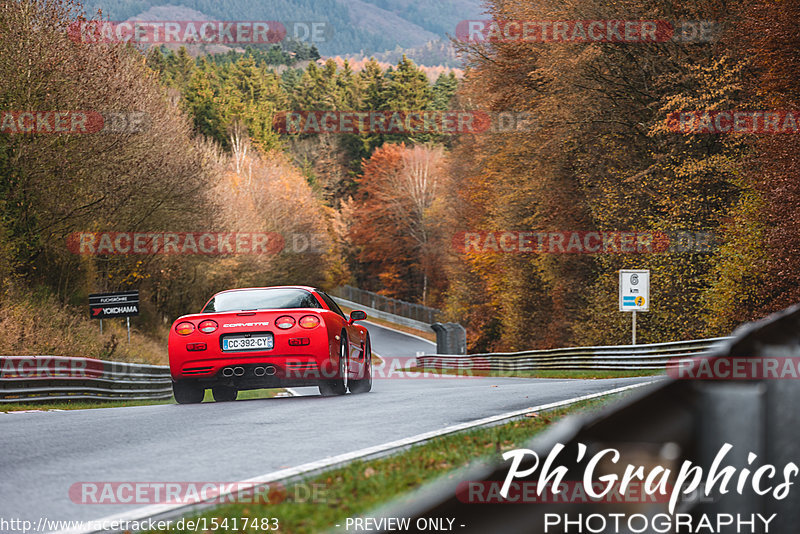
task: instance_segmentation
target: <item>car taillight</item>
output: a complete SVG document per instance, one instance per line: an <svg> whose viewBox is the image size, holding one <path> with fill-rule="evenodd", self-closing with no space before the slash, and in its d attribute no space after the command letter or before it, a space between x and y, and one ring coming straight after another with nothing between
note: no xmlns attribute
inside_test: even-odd
<svg viewBox="0 0 800 534"><path fill-rule="evenodd" d="M182 322L175 326L175 330L178 334L183 335L188 335L194 332L195 326L190 322Z"/></svg>
<svg viewBox="0 0 800 534"><path fill-rule="evenodd" d="M281 329L289 329L295 325L295 319L290 316L280 316L275 322L276 326Z"/></svg>
<svg viewBox="0 0 800 534"><path fill-rule="evenodd" d="M320 323L320 319L316 316L312 315L307 315L300 318L299 325L303 328L309 329L317 327Z"/></svg>
<svg viewBox="0 0 800 534"><path fill-rule="evenodd" d="M211 333L217 330L218 325L215 321L211 320L203 320L198 326L199 330L204 333Z"/></svg>

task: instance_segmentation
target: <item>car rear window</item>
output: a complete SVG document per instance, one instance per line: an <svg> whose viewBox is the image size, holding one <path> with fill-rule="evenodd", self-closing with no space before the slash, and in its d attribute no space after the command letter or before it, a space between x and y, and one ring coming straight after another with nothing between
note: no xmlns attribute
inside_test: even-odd
<svg viewBox="0 0 800 534"><path fill-rule="evenodd" d="M337 304L330 296L325 293L321 291L317 290L317 295L327 304L331 311L333 311L341 316L341 317L346 318L345 314Z"/></svg>
<svg viewBox="0 0 800 534"><path fill-rule="evenodd" d="M315 308L323 308L311 292L302 289L290 288L274 288L272 289L264 289L244 290L225 292L216 295L210 300L202 311L202 313L270 309Z"/></svg>

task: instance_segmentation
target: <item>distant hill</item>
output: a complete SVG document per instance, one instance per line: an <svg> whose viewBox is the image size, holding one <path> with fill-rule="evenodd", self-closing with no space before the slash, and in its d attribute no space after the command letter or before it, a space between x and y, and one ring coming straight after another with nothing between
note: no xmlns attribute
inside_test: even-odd
<svg viewBox="0 0 800 534"><path fill-rule="evenodd" d="M465 19L481 18L481 0L234 0L85 0L87 15L102 9L104 19L119 20L134 18L141 20L263 20L292 21L326 21L333 31L333 36L324 42L315 43L322 55L367 56L404 50L416 61L421 63L422 56L417 56L415 49L423 50L428 43L446 39L447 34L453 35L458 22ZM455 66L453 58L447 64Z"/></svg>

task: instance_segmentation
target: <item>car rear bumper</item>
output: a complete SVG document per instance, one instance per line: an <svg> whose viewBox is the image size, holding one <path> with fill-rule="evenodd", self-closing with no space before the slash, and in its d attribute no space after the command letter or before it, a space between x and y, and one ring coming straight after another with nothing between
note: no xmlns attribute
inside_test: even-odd
<svg viewBox="0 0 800 534"><path fill-rule="evenodd" d="M171 372L173 380L182 380L191 379L206 383L230 385L242 389L251 389L288 386L315 385L321 381L336 378L338 374L338 361L332 360L329 356L301 355L226 354L216 357L205 357L182 361L179 365L172 364Z"/></svg>

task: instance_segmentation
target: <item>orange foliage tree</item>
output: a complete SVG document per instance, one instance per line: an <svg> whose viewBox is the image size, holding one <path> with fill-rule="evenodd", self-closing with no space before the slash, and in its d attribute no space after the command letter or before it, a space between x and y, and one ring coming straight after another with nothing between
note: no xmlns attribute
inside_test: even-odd
<svg viewBox="0 0 800 534"><path fill-rule="evenodd" d="M440 200L445 188L444 151L441 147L417 146L409 147L401 143L384 145L376 150L365 163L357 199L358 203L349 237L356 249L356 258L363 268L363 279L359 281L366 287L377 289L389 296L428 303L441 291L443 281L441 274L441 248L438 244L441 229L437 213L441 209Z"/></svg>

